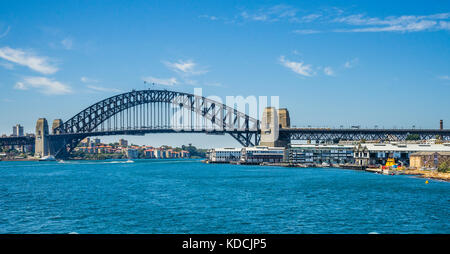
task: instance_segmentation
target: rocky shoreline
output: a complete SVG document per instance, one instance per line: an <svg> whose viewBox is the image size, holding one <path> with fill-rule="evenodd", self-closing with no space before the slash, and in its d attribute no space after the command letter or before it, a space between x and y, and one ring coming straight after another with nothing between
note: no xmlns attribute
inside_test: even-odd
<svg viewBox="0 0 450 254"><path fill-rule="evenodd" d="M414 169L409 169L411 170L405 170L403 173L406 175L416 176L417 177L429 179L441 180L443 181L450 182L450 173L446 173L431 171L418 170Z"/></svg>

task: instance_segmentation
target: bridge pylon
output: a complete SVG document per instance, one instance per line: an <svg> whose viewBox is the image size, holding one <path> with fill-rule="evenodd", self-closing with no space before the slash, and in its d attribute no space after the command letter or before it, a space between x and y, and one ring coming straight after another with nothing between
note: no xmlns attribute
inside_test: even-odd
<svg viewBox="0 0 450 254"><path fill-rule="evenodd" d="M290 120L289 111L285 108L277 109L274 107L266 107L263 113L261 125L261 138L260 145L264 146L275 147L287 147L290 143L290 139L289 135L285 135L284 133L280 133L279 128L290 128Z"/></svg>
<svg viewBox="0 0 450 254"><path fill-rule="evenodd" d="M56 119L53 121L52 128L52 134L60 134L61 132L58 128L59 126L63 124L63 123L62 119Z"/></svg>
<svg viewBox="0 0 450 254"><path fill-rule="evenodd" d="M56 119L53 121L52 128L52 132L53 136L50 136L49 143L50 154L58 158L66 158L68 155L65 146L67 141L63 138L62 138L54 134L61 134L61 130L58 129L59 126L63 124L63 123L62 119Z"/></svg>
<svg viewBox="0 0 450 254"><path fill-rule="evenodd" d="M49 140L48 136L49 132L48 121L44 118L39 118L37 121L36 125L35 142L35 156L37 157L41 157L49 155L50 151L49 146Z"/></svg>

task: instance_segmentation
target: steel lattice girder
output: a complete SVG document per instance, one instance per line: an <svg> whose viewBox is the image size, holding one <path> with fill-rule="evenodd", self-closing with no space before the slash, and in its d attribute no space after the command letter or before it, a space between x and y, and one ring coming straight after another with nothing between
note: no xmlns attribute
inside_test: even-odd
<svg viewBox="0 0 450 254"><path fill-rule="evenodd" d="M370 140L393 141L400 141L405 140L411 134L417 134L421 140L430 139L435 137L439 137L443 140L450 140L450 130L415 129L411 130L407 129L339 129L321 129L299 128L291 128L287 129L282 129L281 132L286 133L290 136L291 140L332 140L336 139L343 140Z"/></svg>
<svg viewBox="0 0 450 254"><path fill-rule="evenodd" d="M117 95L103 100L94 104L83 110L54 130L54 133L65 134L92 133L100 125L115 115L126 110L143 104L152 103L165 103L179 106L188 110L204 118L211 123L215 130L222 131L229 133L238 130L250 131L252 134L242 135L244 134L231 134L237 141L243 145L254 144L251 140L253 133L257 136L259 135L259 121L245 114L223 104L204 97L178 92L162 90L143 90L139 91L134 91ZM116 130L122 130L125 126L119 126Z"/></svg>

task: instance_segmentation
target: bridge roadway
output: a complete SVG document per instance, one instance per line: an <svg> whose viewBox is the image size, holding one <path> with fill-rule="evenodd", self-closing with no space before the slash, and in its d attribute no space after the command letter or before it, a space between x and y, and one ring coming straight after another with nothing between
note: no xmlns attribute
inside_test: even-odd
<svg viewBox="0 0 450 254"><path fill-rule="evenodd" d="M409 134L417 134L423 140L435 138L438 136L442 137L442 140L450 140L450 129L371 129L343 129L321 128L283 128L279 130L281 135L288 135L291 140L316 140L320 141L333 140L335 139L357 141L364 139L365 140L395 141L400 140L405 140ZM217 130L195 129L183 129L179 130L163 128L139 128L141 129L109 130L97 131L89 133L74 133L58 134L75 137L78 136L82 137L93 136L124 135L142 135L154 133L203 133L209 135L223 135L228 133L242 134L249 133L258 136L260 135L260 130Z"/></svg>
<svg viewBox="0 0 450 254"><path fill-rule="evenodd" d="M450 129L376 129L359 129L355 128L347 129L339 128L341 129L323 128L284 128L280 130L280 135L289 135L290 140L336 140L334 139L343 140L350 140L354 141L363 140L398 141L406 140L409 134L415 134L419 135L419 139L424 140L440 137L443 140L450 141Z"/></svg>
<svg viewBox="0 0 450 254"><path fill-rule="evenodd" d="M329 140L350 140L354 141L363 140L398 141L405 140L408 135L413 134L417 134L421 140L434 138L439 135L443 140L450 141L450 129L362 129L355 129L309 128L284 128L279 130L281 136L287 135L292 140L316 140L320 141ZM155 128L151 129L145 128L139 129L109 130L97 131L89 133L77 133L55 134L50 134L49 137L57 137L66 136L83 138L89 136L93 137L98 136L121 135L142 135L156 133L205 133L211 135L223 135L227 133L234 135L244 135L249 134L254 135L255 143L258 144L260 134L258 130L239 131L239 130L232 131L228 130L224 131L218 130L209 131L204 129L182 130L169 129L165 128ZM24 136L20 137L0 137L0 146L19 145L33 145L35 141L35 136Z"/></svg>

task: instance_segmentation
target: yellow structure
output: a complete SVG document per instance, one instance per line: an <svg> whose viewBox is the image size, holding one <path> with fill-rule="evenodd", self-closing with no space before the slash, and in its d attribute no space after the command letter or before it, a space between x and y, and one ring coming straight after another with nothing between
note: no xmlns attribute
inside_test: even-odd
<svg viewBox="0 0 450 254"><path fill-rule="evenodd" d="M396 165L395 160L394 158L388 158L385 165L387 167L391 167L395 165Z"/></svg>

